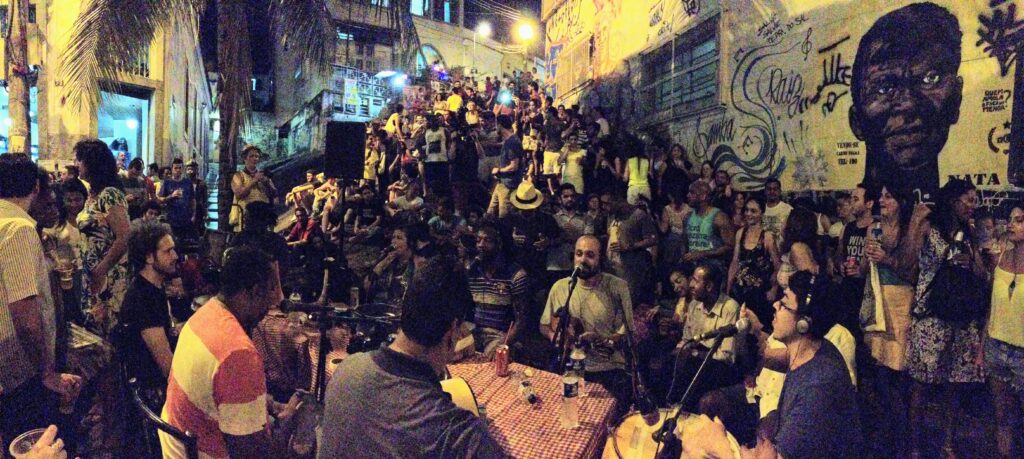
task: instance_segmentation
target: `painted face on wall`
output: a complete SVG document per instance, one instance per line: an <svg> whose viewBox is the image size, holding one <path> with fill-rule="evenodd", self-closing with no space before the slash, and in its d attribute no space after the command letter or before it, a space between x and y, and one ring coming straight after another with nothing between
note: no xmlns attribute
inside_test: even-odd
<svg viewBox="0 0 1024 459"><path fill-rule="evenodd" d="M951 62L952 54L935 43L908 55L874 56L884 53L885 42L878 40L871 44L868 59L870 63L865 70L863 83L859 88L861 103L851 110L851 125L856 121L855 134L870 145L880 147L885 155L901 169L913 169L936 161L948 137L950 126L958 121L963 82L956 72L957 62Z"/></svg>
<svg viewBox="0 0 1024 459"><path fill-rule="evenodd" d="M849 111L849 123L854 135L866 143L865 180L883 180L888 177L902 191L920 190L926 195L937 190L939 183L938 158L948 139L950 127L958 121L963 90L963 80L958 74L961 58L962 33L957 18L941 6L926 2L909 5L891 12L879 18L861 39L854 62L851 94L854 102Z"/></svg>

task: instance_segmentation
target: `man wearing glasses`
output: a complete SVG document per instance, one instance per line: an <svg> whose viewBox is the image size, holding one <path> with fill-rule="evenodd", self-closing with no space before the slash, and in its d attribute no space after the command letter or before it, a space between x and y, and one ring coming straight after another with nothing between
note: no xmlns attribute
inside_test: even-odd
<svg viewBox="0 0 1024 459"><path fill-rule="evenodd" d="M862 437L855 391L851 371L854 341L847 330L836 324L830 313L829 281L802 270L793 275L782 299L776 302L771 336L765 333L755 314L744 309L742 313L752 324L752 333L757 337L765 368L785 373L777 403L778 428L770 442L759 445L758 457L767 452L769 457L802 458L822 457L837 458L861 457ZM722 390L709 394L701 400L701 411L717 420L705 416L682 431L682 442L689 457L735 457L726 428L727 423L733 432L741 429L744 419L726 415L741 412ZM741 448L740 457L751 457L755 452ZM773 348L768 342L777 339L785 348ZM771 385L759 376L758 384ZM772 396L764 393L761 401Z"/></svg>

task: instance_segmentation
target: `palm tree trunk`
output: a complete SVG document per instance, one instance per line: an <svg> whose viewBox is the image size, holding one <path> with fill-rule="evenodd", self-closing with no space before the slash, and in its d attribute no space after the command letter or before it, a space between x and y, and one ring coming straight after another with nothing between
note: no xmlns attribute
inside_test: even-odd
<svg viewBox="0 0 1024 459"><path fill-rule="evenodd" d="M249 102L248 82L251 77L252 67L248 39L247 2L240 0L216 0L214 4L217 16L217 38L218 104L220 119L218 197L218 229L230 231L229 219L233 197L230 183L236 168L240 130Z"/></svg>
<svg viewBox="0 0 1024 459"><path fill-rule="evenodd" d="M29 154L31 145L29 111L30 103L28 77L29 70L28 63L28 50L26 26L28 19L28 0L10 0L10 29L7 35L5 45L8 72L6 76L8 84L9 114L11 121L8 138L8 152Z"/></svg>

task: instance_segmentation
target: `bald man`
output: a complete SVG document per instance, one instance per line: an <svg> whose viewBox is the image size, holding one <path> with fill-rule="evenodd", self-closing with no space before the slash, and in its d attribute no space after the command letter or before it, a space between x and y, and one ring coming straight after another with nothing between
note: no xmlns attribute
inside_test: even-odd
<svg viewBox="0 0 1024 459"><path fill-rule="evenodd" d="M578 284L569 301L569 315L571 319L570 338L589 343L586 360L586 381L599 383L612 393L619 402L619 407L629 407L630 381L625 369L624 345L626 332L633 329L633 314L628 285L625 280L602 271L602 260L601 243L594 235L585 235L576 240L574 251L574 264L580 267ZM557 281L550 290L545 308L540 320L540 330L543 336L553 341L558 324L557 314L565 304L571 278L567 277Z"/></svg>

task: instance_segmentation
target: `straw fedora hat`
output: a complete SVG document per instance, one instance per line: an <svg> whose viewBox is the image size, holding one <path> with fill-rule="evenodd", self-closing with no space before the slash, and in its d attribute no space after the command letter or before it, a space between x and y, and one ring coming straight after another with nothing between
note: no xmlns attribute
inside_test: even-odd
<svg viewBox="0 0 1024 459"><path fill-rule="evenodd" d="M510 198L512 205L517 208L523 210L530 210L535 209L542 205L544 200L543 194L537 190L533 184L526 179L520 183L515 192Z"/></svg>

